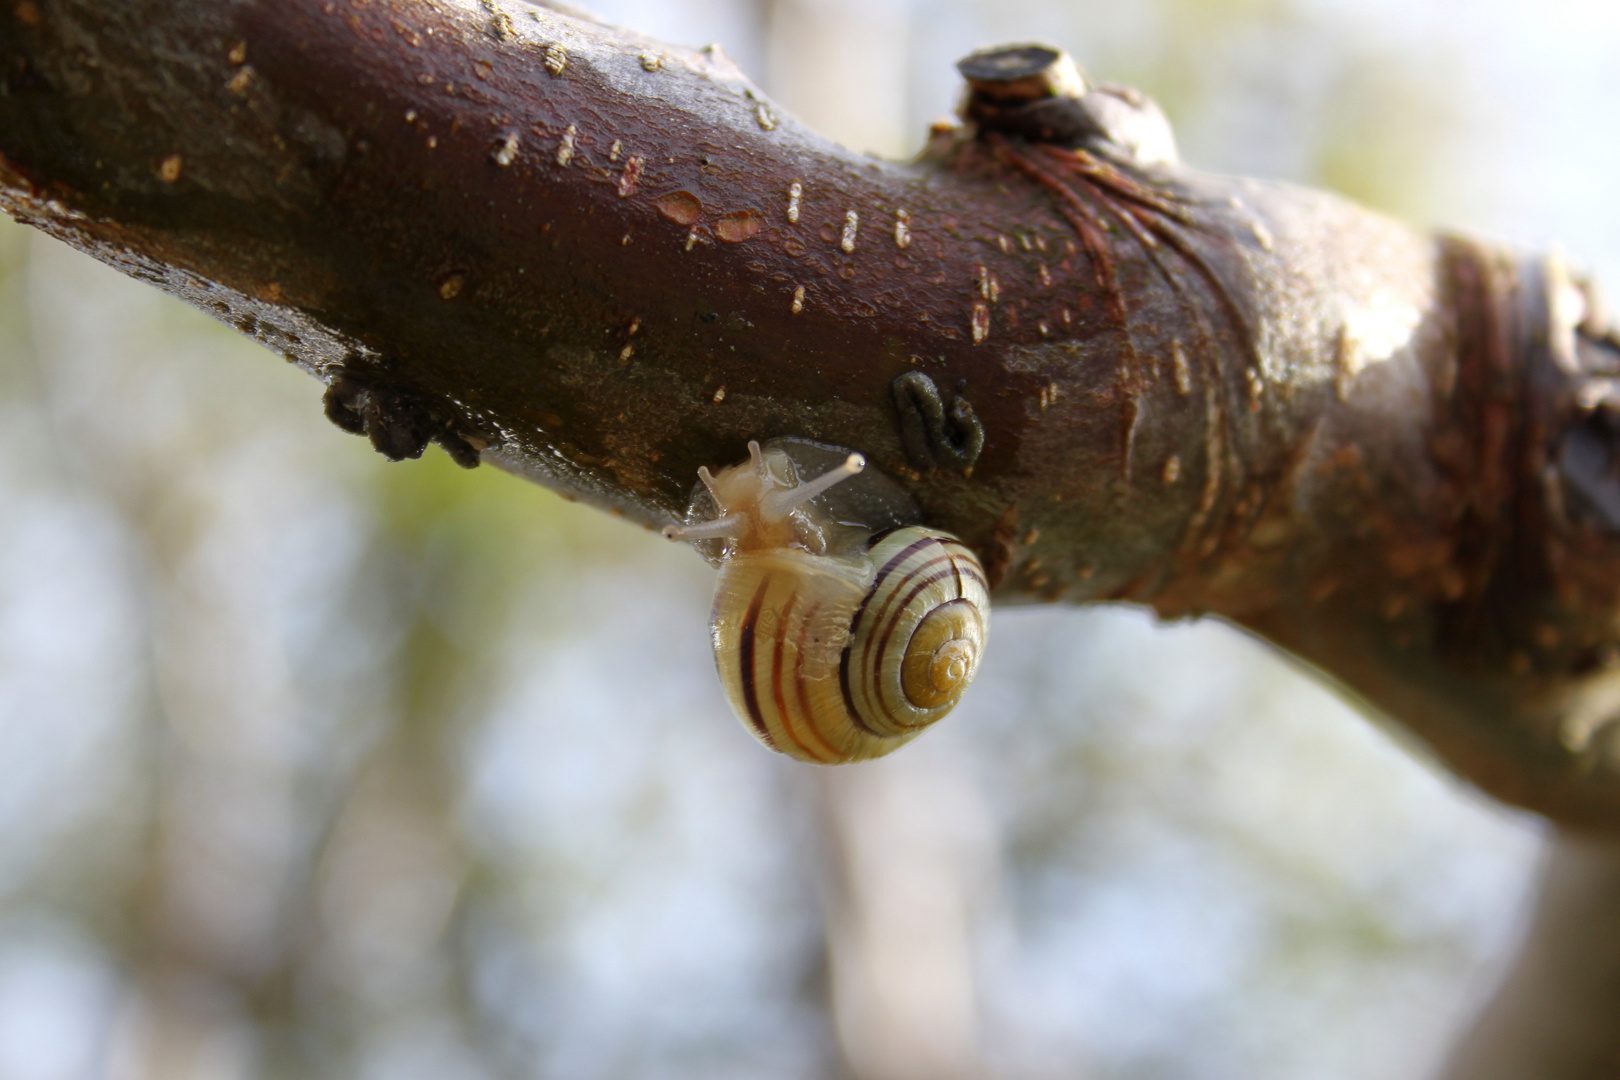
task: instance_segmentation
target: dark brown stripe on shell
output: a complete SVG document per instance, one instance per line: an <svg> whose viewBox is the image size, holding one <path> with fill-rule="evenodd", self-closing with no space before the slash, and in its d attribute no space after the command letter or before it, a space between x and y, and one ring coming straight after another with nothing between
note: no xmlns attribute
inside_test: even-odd
<svg viewBox="0 0 1620 1080"><path fill-rule="evenodd" d="M882 608L874 616L874 622L879 625L879 630L866 636L860 661L863 672L880 673L882 657L887 646L887 635L880 627L903 588L925 570L954 558L947 552L942 552L909 569L906 574L892 589ZM881 682L874 673L876 684L873 697L882 716L891 723L899 723L883 695ZM851 715L863 729L879 735L868 723L855 706L846 675L844 684L846 701ZM902 603L890 622L889 633L903 614L906 604ZM903 554L912 553L935 540L931 539L911 545ZM867 604L863 599L862 610L851 623L852 643L855 629ZM942 579L945 575L941 573L930 577L920 588ZM875 642L879 649L876 663L872 661L871 652ZM885 570L893 571L895 560L890 560ZM875 583L867 598L877 591ZM914 590L907 599L914 598L918 590Z"/></svg>
<svg viewBox="0 0 1620 1080"><path fill-rule="evenodd" d="M786 736L806 757L818 761L823 759L801 737L791 719L786 698L786 689L789 682L797 683L801 681L794 672L784 677L785 633L799 596L797 590L790 592L786 602L779 613L778 630L774 637L771 692L780 726ZM805 624L801 622L797 647L801 657ZM816 605L812 606L806 618L813 615Z"/></svg>
<svg viewBox="0 0 1620 1080"><path fill-rule="evenodd" d="M954 569L938 572L919 582L895 611L887 627L883 628L879 636L879 649L874 666L874 671L881 671L883 658L895 628L904 615L909 605L922 591L954 574ZM876 696L879 707L891 721L896 720L890 707L883 697L883 684L879 682ZM955 562L947 556L948 561Z"/></svg>
<svg viewBox="0 0 1620 1080"><path fill-rule="evenodd" d="M853 637L851 637L850 643L846 645L842 653L840 663L840 684L847 714L855 726L870 735L882 737L867 724L855 706L850 685L850 659ZM852 629L859 617L858 613L856 619L851 621Z"/></svg>
<svg viewBox="0 0 1620 1080"><path fill-rule="evenodd" d="M846 646L843 657L841 672L842 687L847 710L853 722L864 731L881 738L891 737L877 731L869 724L856 703L850 687L849 674L850 650L858 636L856 631L864 616L869 600L877 591L875 585L863 599L860 609L852 619L850 629L850 645ZM862 643L862 651L859 662L863 673L870 671L870 654L876 635L867 635ZM916 573L915 568L892 590L884 607L873 616L874 623L880 623L899 588ZM880 710L887 719L893 720L887 709L882 707L881 686L873 696L878 699ZM922 565L929 566L936 559Z"/></svg>
<svg viewBox="0 0 1620 1080"><path fill-rule="evenodd" d="M866 540L866 547L869 551L874 548L885 539L896 532L911 526L897 526L873 534Z"/></svg>
<svg viewBox="0 0 1620 1080"><path fill-rule="evenodd" d="M882 608L874 614L874 619L880 625L893 607L894 600L907 583L923 572L952 557L947 553L941 553L909 569L889 593ZM880 636L875 634L867 637L863 647L862 664L869 663L871 647L880 640ZM876 594L877 588L875 582L873 588L868 592L869 597ZM852 620L852 633L861 613L857 613L856 620ZM863 612L866 605L863 600Z"/></svg>
<svg viewBox="0 0 1620 1080"><path fill-rule="evenodd" d="M755 651L755 628L771 578L767 574L762 580L752 600L739 635L738 657L745 706L749 720L757 735L769 748L779 749L764 720L759 707L754 669Z"/></svg>
<svg viewBox="0 0 1620 1080"><path fill-rule="evenodd" d="M849 622L849 641L842 653L840 664L840 684L847 712L853 723L867 733L877 737L883 737L866 724L855 705L850 684L850 666L851 650L856 639L855 628L860 624L871 598L876 594L878 586L891 571L914 552L934 541L934 537L927 537L911 544L892 557L878 571Z"/></svg>
<svg viewBox="0 0 1620 1080"><path fill-rule="evenodd" d="M809 752L799 740L786 718L783 671L785 644L783 631L799 596L796 590L791 590L785 604L778 613L777 632L772 635L773 647L771 665L771 696L784 733L801 751Z"/></svg>
<svg viewBox="0 0 1620 1080"><path fill-rule="evenodd" d="M967 572L984 591L988 592L988 583L979 567L979 563L977 557L970 548L958 541L946 540L941 542L962 553L957 558L959 568L965 568Z"/></svg>
<svg viewBox="0 0 1620 1080"><path fill-rule="evenodd" d="M941 542L936 537L928 536L912 543L890 558L876 573L868 595L874 593L888 575L899 565L916 552L932 544Z"/></svg>
<svg viewBox="0 0 1620 1080"><path fill-rule="evenodd" d="M806 681L796 672L793 679L803 716L809 725L808 734L823 747L822 753L816 753L800 739L797 731L792 728L785 703L781 703L783 725L806 752L819 762L828 763L838 760L842 755L816 726L816 718L808 696ZM821 604L817 602L808 608L800 624L796 642L796 648L801 667L806 648L806 639Z"/></svg>
<svg viewBox="0 0 1620 1080"><path fill-rule="evenodd" d="M909 569L889 592L888 598L872 617L879 629L867 635L860 648L860 668L865 672L872 672L876 685L872 695L876 700L878 711L890 724L899 724L899 720L883 697L883 684L876 676L883 666L883 655L888 647L888 636L880 629L890 610L894 610L894 602L909 581L915 580L923 571L951 560L950 552L942 552ZM874 735L880 735L855 707L854 696L849 693L849 681L846 677L844 696L849 707L849 713L861 727ZM889 633L893 633L894 626L906 612L906 604L901 604L894 614L894 619L889 621ZM855 627L860 621L860 615L858 611L851 623L851 643L854 643ZM945 577L942 572L923 582L922 589ZM875 663L872 658L873 642L878 646L878 656ZM912 553L923 544L913 544L905 550ZM912 591L907 600L917 595L917 591ZM893 560L889 560L889 568L893 569ZM876 585L868 596L876 593Z"/></svg>

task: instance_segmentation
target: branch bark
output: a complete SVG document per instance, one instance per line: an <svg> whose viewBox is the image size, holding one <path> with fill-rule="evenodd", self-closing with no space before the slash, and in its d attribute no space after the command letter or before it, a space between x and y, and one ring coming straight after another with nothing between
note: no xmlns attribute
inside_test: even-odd
<svg viewBox="0 0 1620 1080"><path fill-rule="evenodd" d="M1442 1080L1512 1080L1523 1077L1539 1080L1587 1080L1620 1074L1620 943L1620 849L1613 844L1566 836L1554 845L1544 876L1542 891L1527 939L1500 989L1458 1046Z"/></svg>
<svg viewBox="0 0 1620 1080"><path fill-rule="evenodd" d="M438 441L466 464L485 459L652 525L680 513L698 467L737 460L747 439L790 434L857 449L907 487L929 522L956 531L984 555L1000 602L1122 600L1148 604L1168 619L1214 613L1270 639L1395 720L1455 770L1495 795L1576 828L1620 828L1620 727L1616 727L1620 507L1609 400L1620 351L1595 291L1550 259L1525 258L1463 238L1425 236L1324 193L1200 174L1175 163L1147 105L1129 91L1053 82L1038 102L1002 97L982 70L967 127L939 130L918 163L890 164L853 155L794 123L714 50L693 54L555 10L498 0L11 0L0 11L0 200L9 212L226 320L324 379L331 417L398 458Z"/></svg>

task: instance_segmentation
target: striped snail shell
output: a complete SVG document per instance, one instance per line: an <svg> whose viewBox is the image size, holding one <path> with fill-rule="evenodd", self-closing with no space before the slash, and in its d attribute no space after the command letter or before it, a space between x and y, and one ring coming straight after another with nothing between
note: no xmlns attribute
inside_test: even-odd
<svg viewBox="0 0 1620 1080"><path fill-rule="evenodd" d="M688 515L693 524L666 527L664 536L705 546L720 568L711 619L712 640L722 684L737 716L767 746L804 761L825 764L859 761L887 754L945 715L959 701L977 670L988 626L989 600L984 572L973 552L948 532L892 523L893 510L869 512L865 522L844 520L830 491L864 472L864 457L849 452L837 466L801 483L795 462L779 440L765 449L750 441L749 460L714 474L700 468L701 488Z"/></svg>

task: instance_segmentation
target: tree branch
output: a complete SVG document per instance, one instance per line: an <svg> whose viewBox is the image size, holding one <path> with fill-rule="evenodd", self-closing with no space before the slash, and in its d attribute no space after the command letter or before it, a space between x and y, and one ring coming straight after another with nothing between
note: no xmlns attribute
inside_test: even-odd
<svg viewBox="0 0 1620 1080"><path fill-rule="evenodd" d="M1453 1055L1443 1080L1594 1080L1620 1073L1620 974L1620 852L1611 844L1566 837L1553 846L1534 920L1521 952L1502 986Z"/></svg>
<svg viewBox="0 0 1620 1080"><path fill-rule="evenodd" d="M694 54L558 12L504 0L9 0L0 11L0 200L11 213L232 323L327 381L329 416L397 458L437 441L468 465L480 457L653 525L680 512L698 467L739 460L747 439L792 434L859 450L907 487L929 522L958 532L984 555L1000 600L1133 600L1170 617L1215 613L1272 639L1404 725L1458 772L1500 797L1581 827L1620 825L1615 705L1620 508L1607 399L1620 354L1594 293L1550 260L1524 259L1463 238L1429 238L1328 195L1182 169L1150 102L1028 55L972 67L967 127L938 130L922 160L905 166L854 156L795 124L714 51Z"/></svg>

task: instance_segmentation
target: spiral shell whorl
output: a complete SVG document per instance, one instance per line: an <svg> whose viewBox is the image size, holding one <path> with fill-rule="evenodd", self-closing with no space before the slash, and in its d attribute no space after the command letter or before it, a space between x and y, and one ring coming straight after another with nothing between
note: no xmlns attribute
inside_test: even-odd
<svg viewBox="0 0 1620 1080"><path fill-rule="evenodd" d="M801 760L826 764L865 760L889 753L944 716L958 702L976 670L987 627L988 598L983 572L971 551L949 535L914 527L887 533L870 549L870 560L838 559L791 550L736 556L722 568L712 621L717 669L734 710L763 743Z"/></svg>
<svg viewBox="0 0 1620 1080"><path fill-rule="evenodd" d="M853 619L840 673L847 711L854 725L878 737L910 736L940 718L957 703L975 674L984 641L989 603L985 576L975 555L951 535L909 527L882 536L870 549L875 575L862 606Z"/></svg>

